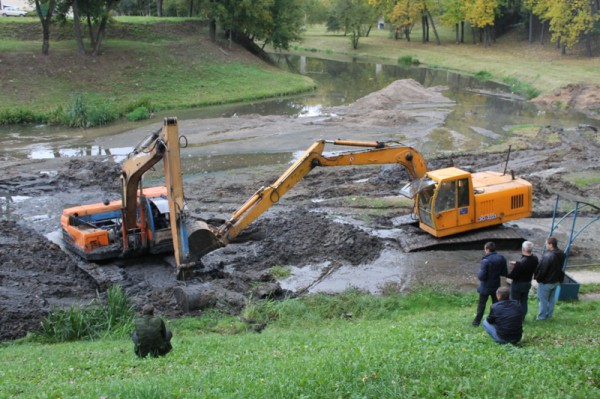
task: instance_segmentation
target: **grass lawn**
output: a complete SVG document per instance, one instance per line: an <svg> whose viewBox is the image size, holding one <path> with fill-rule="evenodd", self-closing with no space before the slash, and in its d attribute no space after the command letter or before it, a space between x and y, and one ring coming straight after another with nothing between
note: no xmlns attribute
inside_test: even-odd
<svg viewBox="0 0 600 399"><path fill-rule="evenodd" d="M2 68L0 112L18 109L40 114L54 112L60 107L65 110L73 106L76 96L83 96L91 101L110 106L120 113L128 112L138 104L150 104L152 110L187 108L215 104L245 101L298 93L313 89L315 84L310 78L286 72L262 62L239 47L228 48L227 43L212 44L201 21L141 18L135 23L133 18L118 20L110 26L102 47L102 54L96 57L78 55L70 27L53 26L52 30L60 40L50 40L50 55L42 56L39 26L30 17L23 20L15 19L0 19L0 57Z"/></svg>
<svg viewBox="0 0 600 399"><path fill-rule="evenodd" d="M171 321L167 327L174 331L174 350L166 357L155 359L137 359L133 353L131 341L126 338L106 338L91 342L45 344L25 341L1 347L0 398L222 398L378 398L405 397L424 398L457 397L555 398L559 397L600 398L600 302L559 303L553 320L546 322L532 322L536 303L532 297L523 342L515 346L495 344L482 329L469 326L476 304L475 295L456 294L424 289L403 297L394 296L376 297L351 291L335 297L323 295L250 306L244 315L269 323L262 333L244 331L236 318L208 313L203 317Z"/></svg>
<svg viewBox="0 0 600 399"><path fill-rule="evenodd" d="M471 74L486 73L493 80L506 83L515 80L531 85L543 92L548 92L571 83L579 83L596 84L600 83L600 56L591 58L583 55L568 54L562 57L552 42L543 47L539 43L529 44L524 33L517 30L499 38L491 47L485 48L481 45L472 45L470 33L465 32L465 43L456 46L454 33L449 28L437 26L443 43L436 46L432 32L430 43L422 44L419 25L414 27L411 41L393 39L389 31L373 29L368 37L360 38L358 50L351 49L350 38L339 33L327 32L322 24L308 27L303 37L303 41L292 48L294 52L316 55L327 58L335 58L339 56L351 56L359 59L363 58L378 59L383 62L396 63L400 57L411 57L427 67L440 68Z"/></svg>

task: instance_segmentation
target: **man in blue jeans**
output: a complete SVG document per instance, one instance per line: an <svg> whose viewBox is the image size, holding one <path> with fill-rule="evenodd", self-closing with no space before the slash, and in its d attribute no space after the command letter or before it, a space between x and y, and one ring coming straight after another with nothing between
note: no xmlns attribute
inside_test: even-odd
<svg viewBox="0 0 600 399"><path fill-rule="evenodd" d="M490 296L492 304L496 302L496 291L501 284L501 276L507 276L508 272L506 259L496 251L496 245L492 242L487 242L484 247L485 255L481 261L478 276L480 283L478 287L478 291L479 295L476 315L472 323L473 326L479 326L484 314L488 298Z"/></svg>
<svg viewBox="0 0 600 399"><path fill-rule="evenodd" d="M508 276L512 281L510 288L510 299L520 302L523 310L523 318L525 319L528 309L528 298L533 275L538 265L538 258L533 253L533 243L529 241L525 241L522 245L522 258L518 261L513 261L509 262L510 266Z"/></svg>
<svg viewBox="0 0 600 399"><path fill-rule="evenodd" d="M506 287L499 287L496 292L497 302L490 308L490 313L483 323L483 327L495 342L502 344L510 343L514 344L520 341L522 337L522 331L523 313L521 304L518 301L509 299L510 290Z"/></svg>
<svg viewBox="0 0 600 399"><path fill-rule="evenodd" d="M547 320L551 318L553 314L555 301L556 290L559 284L563 282L564 276L563 267L566 257L563 251L557 248L557 239L553 237L548 237L546 241L546 250L535 272L535 278L538 283L537 293L539 302L539 311L537 316L537 320Z"/></svg>

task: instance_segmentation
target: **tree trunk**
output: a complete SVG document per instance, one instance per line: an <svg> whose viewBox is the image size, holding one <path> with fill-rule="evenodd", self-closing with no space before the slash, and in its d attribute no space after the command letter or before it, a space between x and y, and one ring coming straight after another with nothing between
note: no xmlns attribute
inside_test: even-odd
<svg viewBox="0 0 600 399"><path fill-rule="evenodd" d="M73 14L74 32L78 50L79 54L83 55L85 54L85 50L81 31L79 11L78 8L78 0L73 0L72 6Z"/></svg>
<svg viewBox="0 0 600 399"><path fill-rule="evenodd" d="M426 16L424 15L421 16L422 34L422 43L426 43L427 41L427 33L426 20Z"/></svg>
<svg viewBox="0 0 600 399"><path fill-rule="evenodd" d="M408 42L410 42L410 27L406 26L404 29L405 33L405 36Z"/></svg>
<svg viewBox="0 0 600 399"><path fill-rule="evenodd" d="M398 40L400 36L399 31L399 27L396 27L395 30L394 35L394 39L397 40Z"/></svg>
<svg viewBox="0 0 600 399"><path fill-rule="evenodd" d="M529 36L528 41L530 45L532 43L533 27L533 13L532 10L529 14Z"/></svg>
<svg viewBox="0 0 600 399"><path fill-rule="evenodd" d="M464 25L465 25L464 21L461 21L461 43L464 43Z"/></svg>
<svg viewBox="0 0 600 399"><path fill-rule="evenodd" d="M93 31L93 27L90 15L88 13L87 17L88 33L89 31L90 40L92 48L95 47L95 39Z"/></svg>
<svg viewBox="0 0 600 399"><path fill-rule="evenodd" d="M156 0L157 8L157 15L158 17L162 17L163 15L163 0Z"/></svg>
<svg viewBox="0 0 600 399"><path fill-rule="evenodd" d="M192 17L193 10L194 0L190 0L189 11L188 16L191 17Z"/></svg>
<svg viewBox="0 0 600 399"><path fill-rule="evenodd" d="M545 33L545 21L541 21L541 27L540 40L540 44L543 45L545 44L544 31Z"/></svg>
<svg viewBox="0 0 600 399"><path fill-rule="evenodd" d="M50 28L51 24L52 16L55 6L55 0L50 0L48 4L48 8L45 15L43 15L40 0L35 0L36 11L42 25L42 33L43 37L42 50L43 55L49 55L50 37Z"/></svg>
<svg viewBox="0 0 600 399"><path fill-rule="evenodd" d="M455 35L455 40L456 44L459 44L460 42L459 29L459 25L457 22L455 25L456 34Z"/></svg>
<svg viewBox="0 0 600 399"><path fill-rule="evenodd" d="M592 31L591 31L587 33L586 38L586 46L587 54L590 58L591 57L593 56L592 51Z"/></svg>
<svg viewBox="0 0 600 399"><path fill-rule="evenodd" d="M566 45L563 43L561 46L561 55L566 55Z"/></svg>
<svg viewBox="0 0 600 399"><path fill-rule="evenodd" d="M97 32L95 45L92 54L93 56L97 56L99 54L101 43L105 33L106 26L107 20L107 16L103 16L102 18Z"/></svg>
<svg viewBox="0 0 600 399"><path fill-rule="evenodd" d="M209 35L211 42L215 43L216 41L216 19L212 18L209 23Z"/></svg>
<svg viewBox="0 0 600 399"><path fill-rule="evenodd" d="M427 10L427 14L431 22L431 26L433 30L436 40L436 44L441 45L441 41L436 28L435 25L434 21L430 12L428 11Z"/></svg>
<svg viewBox="0 0 600 399"><path fill-rule="evenodd" d="M373 25L371 23L368 27L367 31L365 35L365 37L369 37L369 35Z"/></svg>

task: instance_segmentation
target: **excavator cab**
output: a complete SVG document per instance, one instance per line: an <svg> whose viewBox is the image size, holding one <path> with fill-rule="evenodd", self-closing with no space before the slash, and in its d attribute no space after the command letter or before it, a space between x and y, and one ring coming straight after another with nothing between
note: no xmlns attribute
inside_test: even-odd
<svg viewBox="0 0 600 399"><path fill-rule="evenodd" d="M500 224L504 222L530 216L532 207L531 184L521 179L517 179L512 176L490 171L476 173L472 173L453 167L427 172L424 177L414 180L403 187L400 192L404 196L415 199L415 212L418 216L420 228L437 237L443 237L468 231L479 228Z"/></svg>

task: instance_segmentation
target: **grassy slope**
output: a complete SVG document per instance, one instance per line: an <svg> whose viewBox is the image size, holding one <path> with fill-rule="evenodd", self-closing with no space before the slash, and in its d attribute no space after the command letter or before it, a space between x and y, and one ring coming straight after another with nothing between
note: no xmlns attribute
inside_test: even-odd
<svg viewBox="0 0 600 399"><path fill-rule="evenodd" d="M156 109L184 108L219 103L250 100L294 93L312 89L313 83L309 78L284 72L260 61L238 47L229 50L224 43L217 47L209 41L199 21L156 21L141 19L139 23L117 22L108 28L109 34L103 45L103 53L100 57L77 56L74 40L51 40L50 56L41 56L38 24L30 18L20 19L0 19L0 57L2 68L0 110L21 107L38 112L52 110L57 106L71 103L74 94L92 93L113 102L119 107L147 98ZM57 38L70 38L70 30L54 26L53 31Z"/></svg>
<svg viewBox="0 0 600 399"><path fill-rule="evenodd" d="M50 345L25 344L0 347L1 369L0 397L23 398L93 397L150 398L178 397L205 398L371 397L375 398L396 397L437 398L442 396L459 397L559 397L592 398L600 396L600 337L599 302L559 303L554 320L545 322L526 321L524 341L517 346L495 344L481 328L473 328L468 324L475 308L474 296L442 294L426 290L404 297L374 297L351 292L335 298L323 296L268 304L250 315L258 317L278 317L260 335L252 332L233 335L227 333L236 329L236 319L211 320L209 316L198 319L182 319L169 324L174 331L174 351L165 358L141 360L133 356L131 343L127 338ZM530 311L536 312L533 299Z"/></svg>
<svg viewBox="0 0 600 399"><path fill-rule="evenodd" d="M438 27L443 45L437 45L433 42L426 44L421 43L420 27L415 26L412 41L400 40L394 41L387 30L372 30L370 36L361 38L357 50L352 49L349 38L337 33L327 33L322 25L308 27L303 42L294 48L295 51L320 51L318 56L331 57L338 55L350 55L354 57L375 57L395 64L399 57L411 56L427 66L447 69L474 74L480 71L486 71L492 74L492 80L501 81L507 77L531 84L543 92L547 92L570 83L600 83L600 57L593 58L571 55L561 56L552 44L543 47L538 44L529 45L519 32L515 31L501 38L489 48L471 44L471 36L466 33L466 43L459 45L454 44L454 33L446 28Z"/></svg>

